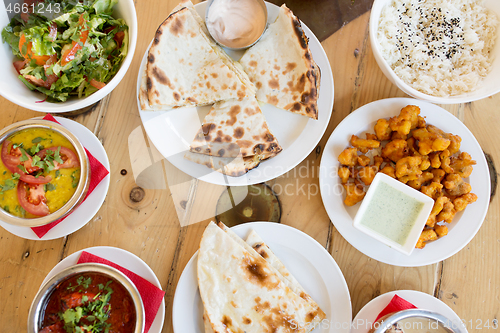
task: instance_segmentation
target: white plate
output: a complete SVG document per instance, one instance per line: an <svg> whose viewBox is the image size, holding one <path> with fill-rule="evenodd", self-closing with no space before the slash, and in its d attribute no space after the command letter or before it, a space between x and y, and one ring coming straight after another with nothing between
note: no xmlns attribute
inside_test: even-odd
<svg viewBox="0 0 500 333"><path fill-rule="evenodd" d="M306 234L294 228L277 223L265 222L244 223L230 229L240 237L245 238L251 230L255 230L291 273L326 314L326 318L320 327L315 329L313 333L328 332L349 332L352 317L349 291L341 270L328 252L316 241ZM196 270L197 254L196 252L186 266L179 280L174 297L172 318L174 333L204 333L203 316L203 306L198 289L197 275Z"/></svg>
<svg viewBox="0 0 500 333"><path fill-rule="evenodd" d="M162 289L161 285L155 274L149 266L137 256L125 250L116 247L101 246L97 247L92 247L78 251L70 255L57 264L49 273L42 283L42 285L52 277L66 268L77 264L79 258L82 252L82 250L108 260L129 270L140 276L153 284L160 289ZM162 329L165 315L165 300L163 299L159 309L148 333L160 333Z"/></svg>
<svg viewBox="0 0 500 333"><path fill-rule="evenodd" d="M26 239L37 240L50 240L66 236L78 230L90 221L102 206L108 190L110 181L110 175L108 174L81 205L77 208L63 221L54 227L41 238L36 235L30 227L16 226L0 221L0 226L15 235ZM75 135L83 145L96 159L100 161L107 170L110 170L109 160L103 146L94 134L84 126L72 120L60 117L55 117L58 122L65 127Z"/></svg>
<svg viewBox="0 0 500 333"><path fill-rule="evenodd" d="M363 106L356 110L344 119L336 128L329 139L325 147L320 167L320 186L322 199L330 219L336 228L351 245L369 257L388 264L407 267L428 265L446 259L459 251L470 242L481 226L488 209L490 194L490 180L488 166L482 150L476 139L463 123L446 110L434 104L410 98L391 98L373 102ZM465 211L456 215L452 223L448 225L449 231L448 235L436 241L428 243L424 249L417 249L409 256L390 248L358 230L353 227L353 220L360 204L350 207L345 206L343 202L344 198L343 189L337 174L339 164L338 159L339 154L349 145L349 141L352 134L360 135L368 131L373 133L373 127L377 119L397 116L403 107L410 104L419 106L421 110L421 115L426 117L427 123L434 125L443 130L458 135L462 138L461 151L468 152L477 163L469 179L473 193L477 194L478 200L467 207Z"/></svg>
<svg viewBox="0 0 500 333"><path fill-rule="evenodd" d="M193 177L210 183L222 185L248 185L263 182L278 177L298 165L314 149L326 130L332 112L334 93L333 77L328 59L320 43L311 31L301 22L304 31L309 40L309 46L314 59L321 71L321 78L318 105L319 119L315 120L283 110L278 109L271 105L266 104L261 107L271 131L276 137L283 148L282 152L275 157L264 162L258 167L239 177L225 176L204 166L184 159L184 155L200 127L203 119L210 110L210 106L200 107L180 108L167 111L142 111L138 99L138 106L142 122L149 137L160 153L179 169ZM266 2L268 11L268 22L274 22L280 7ZM137 90L138 95L140 84L140 77L143 73L148 50L144 55L138 75ZM206 1L194 6L201 17L205 17ZM236 54L230 54L237 60Z"/></svg>
<svg viewBox="0 0 500 333"><path fill-rule="evenodd" d="M461 320L453 310L442 301L432 296L422 292L410 290L399 290L386 293L375 298L365 305L358 313L353 321L352 326L351 333L367 333L372 326L379 313L388 305L395 294L411 303L418 308L432 311L440 314L449 319L454 327L460 326L464 327Z"/></svg>

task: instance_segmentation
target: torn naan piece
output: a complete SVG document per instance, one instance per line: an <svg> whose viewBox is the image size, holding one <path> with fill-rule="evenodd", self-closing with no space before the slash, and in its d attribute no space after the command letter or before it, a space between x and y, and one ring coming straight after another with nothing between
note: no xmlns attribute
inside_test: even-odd
<svg viewBox="0 0 500 333"><path fill-rule="evenodd" d="M247 244L223 225L219 224L224 230L211 222L206 229L203 235L198 256L198 282L201 296L205 310L204 319L206 328L209 324L213 332L241 332L252 333L272 331L277 333L294 332L303 333L311 331L324 316L324 312L319 313L315 306L298 295L287 285L287 281L282 275Z"/></svg>
<svg viewBox="0 0 500 333"><path fill-rule="evenodd" d="M210 37L201 17L197 13L190 1L186 1L177 6L174 10L159 27L148 53L145 73L141 78L141 83L139 95L142 110L166 110L178 107L207 105L222 100L255 95L255 88L244 71L239 68L235 63Z"/></svg>
<svg viewBox="0 0 500 333"><path fill-rule="evenodd" d="M320 85L320 69L314 61L308 45L308 39L303 32L300 22L288 8L283 4L280 8L278 17L274 23L270 24L260 41L246 51L239 62L257 89L256 97L259 101L271 104L277 107L318 120L318 109L317 104Z"/></svg>

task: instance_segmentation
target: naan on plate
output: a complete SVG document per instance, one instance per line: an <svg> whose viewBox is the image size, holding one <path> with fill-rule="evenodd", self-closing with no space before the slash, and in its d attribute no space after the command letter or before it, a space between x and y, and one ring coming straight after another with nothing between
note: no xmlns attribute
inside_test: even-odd
<svg viewBox="0 0 500 333"><path fill-rule="evenodd" d="M303 333L310 332L325 316L324 312L311 300L306 299L297 294L293 289L298 287L290 285L290 280L285 279L281 273L261 256L254 249L221 223L217 226L212 221L206 229L201 240L197 264L199 288L204 307L204 321L207 332L243 332L250 333L273 332L279 333L292 332Z"/></svg>

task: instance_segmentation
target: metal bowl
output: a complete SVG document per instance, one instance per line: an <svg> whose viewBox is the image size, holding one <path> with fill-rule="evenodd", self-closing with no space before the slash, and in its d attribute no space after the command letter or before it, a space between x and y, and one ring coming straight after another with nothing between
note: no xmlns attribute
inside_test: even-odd
<svg viewBox="0 0 500 333"><path fill-rule="evenodd" d="M42 323L44 310L51 295L59 284L75 275L82 273L99 273L110 277L117 281L128 290L135 306L136 318L136 325L133 333L142 333L145 325L145 317L144 306L140 295L137 289L130 279L118 270L109 266L95 263L79 264L66 268L43 284L34 299L30 308L28 318L28 333L38 333Z"/></svg>
<svg viewBox="0 0 500 333"><path fill-rule="evenodd" d="M382 333L389 332L397 323L404 333L404 328L414 331L428 332L459 333L468 333L461 322L457 323L442 315L431 311L419 309L410 309L397 312L382 320L381 325L372 332L375 333ZM424 327L427 323L428 327Z"/></svg>
<svg viewBox="0 0 500 333"><path fill-rule="evenodd" d="M255 41L248 45L242 47L236 48L230 47L224 44L215 37L210 30L207 24L207 29L212 38L214 39L216 43L220 45L220 46L232 51L242 51L256 44L262 37L267 29L268 25L268 12L266 4L264 0L254 0L257 2L261 5L264 11L265 15L265 21L266 23L263 30L260 35ZM208 15L210 8L212 4L215 0L207 0L207 3L205 13L205 25L208 19Z"/></svg>
<svg viewBox="0 0 500 333"><path fill-rule="evenodd" d="M87 155L83 146L77 138L69 131L64 127L55 122L44 120L40 118L35 118L29 120L17 122L0 130L0 145L2 145L5 139L22 130L33 128L44 128L49 129L61 134L72 144L76 151L80 162L81 169L79 182L74 194L63 207L48 215L36 218L23 218L15 216L0 208L0 220L13 225L28 227L34 227L48 224L66 216L72 212L84 199L88 190L90 181L90 168Z"/></svg>

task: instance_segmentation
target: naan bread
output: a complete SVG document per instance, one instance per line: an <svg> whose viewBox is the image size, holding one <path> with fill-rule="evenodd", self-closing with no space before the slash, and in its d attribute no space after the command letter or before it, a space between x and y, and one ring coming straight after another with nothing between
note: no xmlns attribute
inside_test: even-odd
<svg viewBox="0 0 500 333"><path fill-rule="evenodd" d="M247 50L239 61L257 89L257 99L262 102L268 103L280 108L318 120L318 112L317 103L320 85L320 70L314 61L308 46L308 39L302 30L300 22L284 4L280 8L279 14L275 22L270 25L258 43Z"/></svg>
<svg viewBox="0 0 500 333"><path fill-rule="evenodd" d="M236 157L240 156L245 157L255 155L260 155L262 160L279 153L282 149L277 140L271 133L269 129L264 116L254 96L249 98L228 100L214 104L210 111L204 119L202 126L196 135L190 147L190 151L197 153L220 157Z"/></svg>
<svg viewBox="0 0 500 333"><path fill-rule="evenodd" d="M190 147L190 151L185 154L184 158L193 162L204 165L223 174L236 177L240 176L259 165L261 161L268 159L277 155L282 149L277 140L269 129L263 114L254 96L242 99L234 99L214 104L204 120L202 126L196 135Z"/></svg>
<svg viewBox="0 0 500 333"><path fill-rule="evenodd" d="M297 294L301 297L315 306L318 314L318 317L315 322L319 322L326 317L325 313L321 309L317 303L308 295L304 289L279 259L264 242L256 232L252 230L245 241L249 245L270 264L280 273L287 282L286 284Z"/></svg>
<svg viewBox="0 0 500 333"><path fill-rule="evenodd" d="M222 100L251 96L255 94L255 88L246 75L222 49L211 39L201 18L196 12L191 2L187 1L180 4L167 18L158 29L148 54L146 71L141 80L141 86L139 96L142 110L164 110L177 107L206 105Z"/></svg>
<svg viewBox="0 0 500 333"><path fill-rule="evenodd" d="M203 235L198 256L198 281L200 293L205 310L204 319L206 327L210 324L213 332L244 332L249 333L274 332L278 333L293 332L303 333L312 331L316 322L324 317L324 312L319 313L315 306L298 295L289 287L282 275L247 244L224 226L220 224L225 230L210 222ZM205 332L211 332L209 328Z"/></svg>

